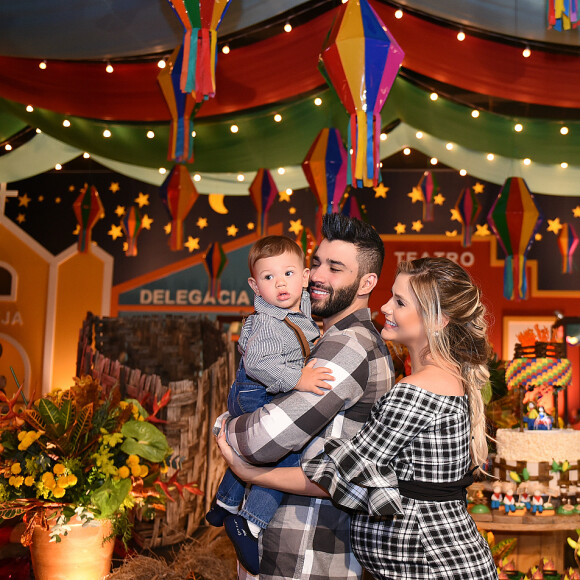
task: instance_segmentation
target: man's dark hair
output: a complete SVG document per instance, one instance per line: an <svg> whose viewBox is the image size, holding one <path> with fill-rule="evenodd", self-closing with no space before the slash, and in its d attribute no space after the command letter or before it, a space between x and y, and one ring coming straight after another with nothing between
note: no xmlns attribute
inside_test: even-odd
<svg viewBox="0 0 580 580"><path fill-rule="evenodd" d="M323 215L322 234L329 241L339 240L354 244L358 251L359 275L360 276L370 273L374 273L380 276L385 254L384 245L379 235L374 228L374 227L356 218L351 218L339 213L332 213Z"/></svg>

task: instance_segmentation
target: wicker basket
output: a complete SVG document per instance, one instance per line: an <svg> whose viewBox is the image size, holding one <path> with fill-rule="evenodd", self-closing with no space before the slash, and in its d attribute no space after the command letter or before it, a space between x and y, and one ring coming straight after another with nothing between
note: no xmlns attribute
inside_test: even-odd
<svg viewBox="0 0 580 580"><path fill-rule="evenodd" d="M564 358L565 348L564 343L552 342L536 342L535 344L527 346L523 346L519 343L516 343L515 347L514 358Z"/></svg>

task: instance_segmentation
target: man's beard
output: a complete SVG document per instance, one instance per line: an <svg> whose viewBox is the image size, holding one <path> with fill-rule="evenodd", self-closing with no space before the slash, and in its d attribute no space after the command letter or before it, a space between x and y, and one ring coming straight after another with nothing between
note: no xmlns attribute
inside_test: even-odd
<svg viewBox="0 0 580 580"><path fill-rule="evenodd" d="M329 286L327 286L310 282L308 288L309 292L313 288L319 288L329 293L328 298L324 300L312 300L311 310L313 314L322 318L327 318L333 316L351 306L358 294L360 279L357 279L352 285L340 288L336 290Z"/></svg>

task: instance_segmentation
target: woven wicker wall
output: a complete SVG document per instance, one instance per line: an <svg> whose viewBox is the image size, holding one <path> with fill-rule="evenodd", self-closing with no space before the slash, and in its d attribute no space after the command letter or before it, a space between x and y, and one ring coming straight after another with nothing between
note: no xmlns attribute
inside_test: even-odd
<svg viewBox="0 0 580 580"><path fill-rule="evenodd" d="M122 319L100 319L89 316L80 332L78 374L91 373L107 390L118 384L128 397L142 399L147 393L159 400L169 389L172 398L160 417L168 422L161 425L175 456L181 458L178 481L182 483L196 481L204 492L203 497L184 492L184 499L176 495L176 502L167 502L167 513L151 522L135 521L135 538L144 547L155 547L175 544L190 536L202 522L226 467L220 456L211 431L214 421L227 407L227 395L235 373L235 354L233 342L226 342L213 322L195 317L129 317ZM184 372L180 379L163 382L159 374L150 373L152 369L161 369L161 375L175 377L175 373ZM141 362L144 368L132 368L118 360ZM204 349L204 339L212 344ZM203 363L209 360L211 364L204 369ZM174 473L175 469L170 468L168 478ZM107 357L100 349L106 350Z"/></svg>

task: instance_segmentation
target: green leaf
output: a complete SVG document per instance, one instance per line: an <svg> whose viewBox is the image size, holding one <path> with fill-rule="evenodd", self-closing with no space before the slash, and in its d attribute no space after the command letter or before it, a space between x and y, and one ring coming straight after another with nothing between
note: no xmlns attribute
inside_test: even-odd
<svg viewBox="0 0 580 580"><path fill-rule="evenodd" d="M74 419L74 409L71 398L63 398L63 400L60 409L61 417L62 415L63 432L66 432L72 424Z"/></svg>
<svg viewBox="0 0 580 580"><path fill-rule="evenodd" d="M553 461L551 468L551 471L556 472L557 472L561 471L561 467L559 463L554 460Z"/></svg>
<svg viewBox="0 0 580 580"><path fill-rule="evenodd" d="M38 401L37 407L39 412L47 426L51 426L55 427L55 431L60 431L63 423L63 418L59 409L51 400L43 398Z"/></svg>
<svg viewBox="0 0 580 580"><path fill-rule="evenodd" d="M107 478L104 484L92 494L91 501L99 511L102 518L108 518L115 514L129 493L131 488L131 481L129 478L125 479L121 479L117 481Z"/></svg>
<svg viewBox="0 0 580 580"><path fill-rule="evenodd" d="M78 446L81 441L83 436L86 436L92 425L93 407L93 403L90 403L82 408L76 421L75 422L70 440L70 452L74 451Z"/></svg>
<svg viewBox="0 0 580 580"><path fill-rule="evenodd" d="M126 438L121 447L124 452L128 454L134 454L145 459L156 463L160 462L171 453L171 449L168 444L165 435L156 427L152 424L144 421L128 421L122 427L121 432Z"/></svg>
<svg viewBox="0 0 580 580"><path fill-rule="evenodd" d="M485 405L489 404L493 395L493 389L490 381L488 381L481 389L481 394Z"/></svg>
<svg viewBox="0 0 580 580"><path fill-rule="evenodd" d="M149 414L143 407L139 402L137 399L125 399L125 401L134 405L139 411L140 415L141 415L145 418L146 418L150 415Z"/></svg>
<svg viewBox="0 0 580 580"><path fill-rule="evenodd" d="M525 467L524 466L522 473L522 478L524 481L528 481L530 476L529 473L528 469Z"/></svg>

